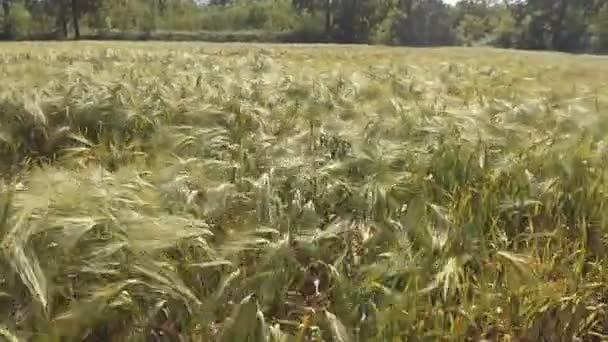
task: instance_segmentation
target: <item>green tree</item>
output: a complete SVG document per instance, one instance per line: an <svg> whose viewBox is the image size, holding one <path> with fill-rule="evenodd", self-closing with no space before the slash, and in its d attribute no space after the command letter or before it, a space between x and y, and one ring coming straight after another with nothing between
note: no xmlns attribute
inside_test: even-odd
<svg viewBox="0 0 608 342"><path fill-rule="evenodd" d="M5 34L10 30L8 17L9 19L10 15L10 0L2 0L3 18L3 29Z"/></svg>
<svg viewBox="0 0 608 342"><path fill-rule="evenodd" d="M14 1L9 3L8 9L4 11L5 13L4 19L5 21L5 35L9 38L15 39L18 38L20 39L28 36L31 29L32 17L30 13L23 2L19 1Z"/></svg>
<svg viewBox="0 0 608 342"><path fill-rule="evenodd" d="M81 35L80 20L84 14L91 13L97 11L100 7L103 0L70 0L71 17L73 25L75 38L79 39Z"/></svg>
<svg viewBox="0 0 608 342"><path fill-rule="evenodd" d="M418 46L462 44L485 44L508 48L549 49L564 51L602 51L606 45L604 17L608 0L461 0L455 6L443 0L185 0L0 0L2 18L1 29L4 36L10 38L28 32L58 34L67 38L72 31L77 40L84 28L147 32L158 30L169 31L196 31L200 30L225 31L258 30L269 32L290 32L293 39L304 41L324 37L330 41L351 42L370 42ZM14 8L20 12L13 16Z"/></svg>
<svg viewBox="0 0 608 342"><path fill-rule="evenodd" d="M608 52L608 2L602 6L593 19L592 27L592 31L594 35L593 49L597 52Z"/></svg>
<svg viewBox="0 0 608 342"><path fill-rule="evenodd" d="M471 14L466 14L460 22L458 26L458 35L460 40L466 45L472 45L476 42L486 37L488 30L488 26L485 21L485 19Z"/></svg>
<svg viewBox="0 0 608 342"><path fill-rule="evenodd" d="M528 0L520 5L520 11L525 14L522 24L524 28L522 47L537 49L552 49L562 51L578 51L588 49L589 45L587 37L590 33L592 26L592 15L600 2L605 1L589 0L568 1L564 0Z"/></svg>
<svg viewBox="0 0 608 342"><path fill-rule="evenodd" d="M518 36L521 35L521 28L519 25L510 8L506 6L502 6L498 11L492 26L494 43L499 46L509 48L513 47L517 45Z"/></svg>

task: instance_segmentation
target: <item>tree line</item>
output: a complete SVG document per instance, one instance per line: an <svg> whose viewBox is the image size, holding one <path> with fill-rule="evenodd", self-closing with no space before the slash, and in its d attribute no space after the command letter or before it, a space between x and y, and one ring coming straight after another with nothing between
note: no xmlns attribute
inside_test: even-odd
<svg viewBox="0 0 608 342"><path fill-rule="evenodd" d="M151 36L158 32L223 32L246 32L263 37L272 37L261 33L278 33L292 41L320 41L354 43L374 43L415 46L460 45L483 45L513 48L552 50L574 52L608 52L608 0L462 0L455 3L448 3L442 0L0 0L2 5L1 36L5 39L38 39L45 38L60 39L92 37L103 32L143 32Z"/></svg>

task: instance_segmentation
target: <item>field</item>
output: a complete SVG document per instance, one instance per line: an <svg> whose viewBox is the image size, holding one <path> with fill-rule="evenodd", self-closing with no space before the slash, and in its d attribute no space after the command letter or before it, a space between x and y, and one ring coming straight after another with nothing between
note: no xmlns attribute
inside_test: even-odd
<svg viewBox="0 0 608 342"><path fill-rule="evenodd" d="M604 341L608 339L608 95L608 58L470 48L416 49L356 46L84 42L0 44L0 337L10 341L330 341Z"/></svg>

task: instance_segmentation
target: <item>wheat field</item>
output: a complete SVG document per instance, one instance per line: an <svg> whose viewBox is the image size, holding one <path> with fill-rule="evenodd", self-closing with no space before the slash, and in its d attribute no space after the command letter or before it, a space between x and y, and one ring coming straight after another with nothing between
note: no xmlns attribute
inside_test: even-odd
<svg viewBox="0 0 608 342"><path fill-rule="evenodd" d="M79 42L75 43L5 43L0 50L0 341L31 341L604 341L608 339L608 169L608 58L474 48L414 49L358 46Z"/></svg>

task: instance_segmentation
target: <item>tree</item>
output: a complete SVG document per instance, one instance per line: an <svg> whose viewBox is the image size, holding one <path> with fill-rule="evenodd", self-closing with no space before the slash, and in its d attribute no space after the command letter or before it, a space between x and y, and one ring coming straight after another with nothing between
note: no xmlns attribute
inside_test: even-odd
<svg viewBox="0 0 608 342"><path fill-rule="evenodd" d="M54 19L56 28L60 34L62 38L67 38L69 34L69 9L70 5L69 0L46 0L43 4L44 14Z"/></svg>
<svg viewBox="0 0 608 342"><path fill-rule="evenodd" d="M80 19L82 15L96 11L100 7L102 0L70 0L71 14L74 31L75 39L80 39L81 34L80 29Z"/></svg>
<svg viewBox="0 0 608 342"><path fill-rule="evenodd" d="M465 45L470 46L486 37L488 30L487 26L483 18L470 14L466 14L460 22L458 26L458 34L459 38Z"/></svg>
<svg viewBox="0 0 608 342"><path fill-rule="evenodd" d="M594 42L593 47L596 52L608 52L608 3L605 3L597 12L597 13L592 20L592 29L594 36Z"/></svg>
<svg viewBox="0 0 608 342"><path fill-rule="evenodd" d="M337 21L339 32L339 38L345 42L355 42L357 37L357 30L359 15L358 11L358 7L360 0L338 0L339 5L338 6Z"/></svg>
<svg viewBox="0 0 608 342"><path fill-rule="evenodd" d="M553 15L552 14L553 19L551 23L551 29L552 39L551 41L553 50L554 49L563 51L565 47L563 43L563 33L564 23L568 9L568 0L557 0L553 6L555 9Z"/></svg>
<svg viewBox="0 0 608 342"><path fill-rule="evenodd" d="M78 39L80 38L80 27L79 23L80 13L80 7L79 0L71 0L71 10L73 23L75 34L75 38Z"/></svg>
<svg viewBox="0 0 608 342"><path fill-rule="evenodd" d="M332 26L332 0L324 0L325 23L325 34L328 35L330 34Z"/></svg>
<svg viewBox="0 0 608 342"><path fill-rule="evenodd" d="M4 25L3 29L5 34L9 35L8 34L10 30L10 20L9 22L10 14L10 0L2 0L3 17L4 19L3 23Z"/></svg>
<svg viewBox="0 0 608 342"><path fill-rule="evenodd" d="M17 0L13 1L9 0L2 0L3 14L3 32L5 37L13 39L18 38L20 39L28 36L30 29L32 16L28 9L23 1Z"/></svg>
<svg viewBox="0 0 608 342"><path fill-rule="evenodd" d="M27 22L45 33L58 33L67 38L72 31L75 39L80 38L83 26L90 28L107 28L150 32L158 28L169 31L206 29L211 30L234 30L261 29L269 31L292 31L297 39L320 38L324 32L327 39L342 42L373 42L417 46L462 44L483 44L504 47L535 49L551 49L563 51L602 51L606 45L606 15L608 0L461 0L456 4L449 4L444 0L0 0L2 19L1 29L5 37L13 37L18 23L21 31ZM18 9L18 15L12 14Z"/></svg>
<svg viewBox="0 0 608 342"><path fill-rule="evenodd" d="M518 37L521 33L520 27L510 8L503 4L499 10L498 9L497 15L492 25L492 34L494 43L501 47L510 48L516 46Z"/></svg>
<svg viewBox="0 0 608 342"><path fill-rule="evenodd" d="M2 4L3 12L4 17L7 18L10 14L10 0L2 0Z"/></svg>
<svg viewBox="0 0 608 342"><path fill-rule="evenodd" d="M403 26L404 30L402 30L402 42L414 42L414 23L413 10L414 0L399 0L399 6L402 11L403 15Z"/></svg>

